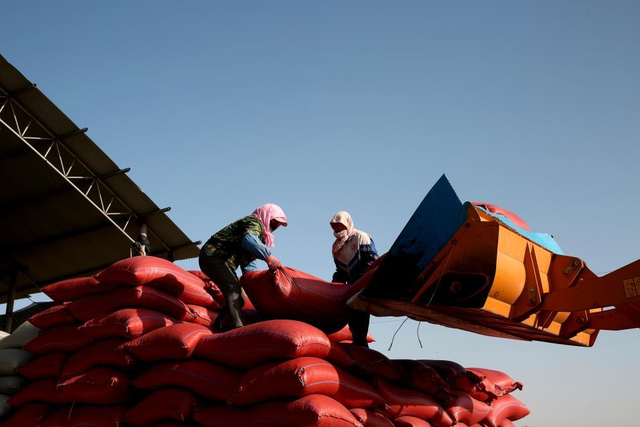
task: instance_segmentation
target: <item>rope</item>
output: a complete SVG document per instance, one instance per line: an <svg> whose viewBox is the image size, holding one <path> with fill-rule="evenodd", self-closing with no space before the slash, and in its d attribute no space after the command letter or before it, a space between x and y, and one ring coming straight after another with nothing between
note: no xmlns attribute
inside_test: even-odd
<svg viewBox="0 0 640 427"><path fill-rule="evenodd" d="M390 345L388 349L388 351L391 351L392 346L394 342L396 336L399 331L406 322L408 319L409 318L405 318L401 325L398 328L394 334L391 341Z"/></svg>
<svg viewBox="0 0 640 427"><path fill-rule="evenodd" d="M72 403L72 404L69 410L68 417L67 415L67 420L71 419L70 418L76 402L75 399Z"/></svg>
<svg viewBox="0 0 640 427"><path fill-rule="evenodd" d="M420 321L419 320L418 325L416 331L418 341L421 349L424 348L421 341L419 333L419 330L422 322Z"/></svg>

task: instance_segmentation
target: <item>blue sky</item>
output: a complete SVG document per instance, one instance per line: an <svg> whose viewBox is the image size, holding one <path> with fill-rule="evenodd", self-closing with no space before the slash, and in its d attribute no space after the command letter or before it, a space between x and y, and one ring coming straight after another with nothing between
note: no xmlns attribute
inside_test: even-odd
<svg viewBox="0 0 640 427"><path fill-rule="evenodd" d="M446 173L461 199L494 203L520 214L535 230L553 234L565 253L583 258L596 273L603 274L640 258L639 196L640 118L640 3L632 1L441 2L331 1L50 2L6 1L2 5L1 54L33 82L80 127L89 126L89 136L121 167L131 167L130 177L160 206L173 206L169 216L194 240L206 240L212 233L264 203L276 202L286 210L291 226L277 231L275 254L284 264L329 280L332 274L330 217L338 210L350 211L357 227L371 234L381 252L387 251L416 207L441 174ZM371 330L378 340L374 347L393 358L433 358L505 371L526 385L517 395L533 412L517 426L571 426L632 425L637 422L635 397L640 391L640 375L635 368L640 350L639 330L602 333L592 349L486 338L429 324L420 325L421 349L416 338L417 322L408 322L397 335L391 352L385 351L401 321L391 318L374 319ZM185 268L196 268L195 260L178 263Z"/></svg>

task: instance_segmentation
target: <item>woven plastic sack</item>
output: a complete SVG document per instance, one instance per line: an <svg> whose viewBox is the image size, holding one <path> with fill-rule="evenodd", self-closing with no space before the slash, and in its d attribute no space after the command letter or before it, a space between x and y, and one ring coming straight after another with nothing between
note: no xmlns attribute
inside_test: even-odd
<svg viewBox="0 0 640 427"><path fill-rule="evenodd" d="M131 286L150 285L178 297L184 302L207 306L212 304L218 306L214 299L205 289L204 281L173 263L167 260L151 256L125 258L119 261L102 271L95 276L99 283L117 286L127 285Z"/></svg>
<svg viewBox="0 0 640 427"><path fill-rule="evenodd" d="M157 422L165 420L173 420L183 422L190 420L193 408L198 402L197 398L187 391L175 388L169 388L156 391L150 394L134 407L128 411L125 417L126 423L135 426L145 426Z"/></svg>
<svg viewBox="0 0 640 427"><path fill-rule="evenodd" d="M31 380L35 380L47 378L57 378L60 376L63 367L69 356L68 354L60 352L55 352L41 356L34 360L33 360L18 370L19 374Z"/></svg>
<svg viewBox="0 0 640 427"><path fill-rule="evenodd" d="M352 344L339 344L349 355L353 359L355 363L354 369L358 372L359 376L367 376L384 379L390 381L398 381L404 374L403 368L400 364L396 363L378 351Z"/></svg>
<svg viewBox="0 0 640 427"><path fill-rule="evenodd" d="M7 402L9 398L9 396L4 394L0 394L0 419L4 418L6 416L10 413L11 409L11 407Z"/></svg>
<svg viewBox="0 0 640 427"><path fill-rule="evenodd" d="M64 352L69 353L74 352L90 344L93 340L91 337L78 330L78 325L62 325L45 331L40 335L26 344L25 343L24 349L36 355L41 355L56 352Z"/></svg>
<svg viewBox="0 0 640 427"><path fill-rule="evenodd" d="M131 353L138 359L147 362L171 360L183 360L189 358L200 341L213 335L210 329L204 326L190 323L181 323L172 325L158 329L123 345L124 348Z"/></svg>
<svg viewBox="0 0 640 427"><path fill-rule="evenodd" d="M21 349L28 343L40 334L40 329L30 323L31 322L26 321L16 328L16 330L11 334L5 337L0 340L0 349Z"/></svg>
<svg viewBox="0 0 640 427"><path fill-rule="evenodd" d="M287 267L283 267L274 272L269 270L248 272L242 276L242 284L243 288L260 314L266 318L277 319L289 319L302 321L311 324L328 333L332 333L341 330L347 323L351 316L351 311L346 304L347 300L359 290L354 286L341 283L328 282L300 271Z"/></svg>
<svg viewBox="0 0 640 427"><path fill-rule="evenodd" d="M453 399L449 401L444 405L448 414L449 414L454 421L469 424L478 423L488 416L491 410L491 406L481 401L475 399L465 392L459 391L450 391L451 395Z"/></svg>
<svg viewBox="0 0 640 427"><path fill-rule="evenodd" d="M10 398L8 402L11 406L15 406L19 407L29 403L42 402L59 406L73 403L75 399L61 390L57 389L58 379L44 379L30 383Z"/></svg>
<svg viewBox="0 0 640 427"><path fill-rule="evenodd" d="M340 330L336 332L327 335L331 340L336 342L343 343L352 343L353 337L351 332L349 326L345 326ZM366 338L368 343L376 342L372 335L368 333Z"/></svg>
<svg viewBox="0 0 640 427"><path fill-rule="evenodd" d="M95 294L103 293L111 289L112 285L102 285L93 277L83 277L79 278L75 278L62 281L42 287L42 291L53 300L57 302L73 301L82 297Z"/></svg>
<svg viewBox="0 0 640 427"><path fill-rule="evenodd" d="M286 397L300 397L313 394L319 394L331 397L348 408L374 408L384 403L379 393L369 384L324 360L313 357L301 357L292 360L270 363L253 368L242 377L233 396L229 399L229 403L240 405L248 405Z"/></svg>
<svg viewBox="0 0 640 427"><path fill-rule="evenodd" d="M394 419L393 422L396 427L431 427L430 423L419 418L411 416L403 416ZM455 427L461 427L459 424Z"/></svg>
<svg viewBox="0 0 640 427"><path fill-rule="evenodd" d="M12 395L22 389L25 383L26 379L20 376L4 376L0 378L0 394L7 395Z"/></svg>
<svg viewBox="0 0 640 427"><path fill-rule="evenodd" d="M121 338L113 338L97 342L71 355L64 365L61 371L60 376L63 381L79 375L99 366L106 366L125 371L129 371L137 366L137 360L122 347L126 340Z"/></svg>
<svg viewBox="0 0 640 427"><path fill-rule="evenodd" d="M51 405L44 403L34 403L25 406L17 411L1 424L4 427L39 427L46 418L53 412L53 408Z"/></svg>
<svg viewBox="0 0 640 427"><path fill-rule="evenodd" d="M74 406L60 408L49 417L41 425L41 427L122 427L126 408L120 405L72 405Z"/></svg>
<svg viewBox="0 0 640 427"><path fill-rule="evenodd" d="M391 418L395 418L405 416L413 416L429 422L435 426L443 427L455 424L451 418L438 402L429 396L421 392L395 386L379 379L376 383L376 387L384 399L386 406L385 410Z"/></svg>
<svg viewBox="0 0 640 427"><path fill-rule="evenodd" d="M135 287L120 287L103 294L88 296L67 304L68 310L79 320L83 322L103 316L125 308L142 308L157 311L179 320L188 321L193 321L193 314L184 302L172 295L149 286L139 286Z"/></svg>
<svg viewBox="0 0 640 427"><path fill-rule="evenodd" d="M507 394L495 400L492 404L492 410L483 421L483 423L490 427L500 427L505 420L516 421L525 417L530 413L530 410L521 402L510 394Z"/></svg>
<svg viewBox="0 0 640 427"><path fill-rule="evenodd" d="M182 322L162 313L152 310L140 308L128 308L122 309L99 318L92 319L84 323L79 329L86 334L95 338L124 337L122 338L134 339L154 330Z"/></svg>
<svg viewBox="0 0 640 427"><path fill-rule="evenodd" d="M455 362L446 360L420 360L418 361L434 369L447 383L450 388L457 388L457 384L464 382L472 385L480 382L482 378Z"/></svg>
<svg viewBox="0 0 640 427"><path fill-rule="evenodd" d="M195 352L196 356L235 367L247 368L278 359L288 359L306 356L319 358L327 360L341 367L349 366L354 363L343 349L329 339L324 332L306 323L290 320L271 320L249 325L223 333L210 335L203 338L198 345Z"/></svg>
<svg viewBox="0 0 640 427"><path fill-rule="evenodd" d="M253 427L364 427L345 407L330 397L319 395L309 395L296 400L282 401L272 401L249 407L219 406L208 408L195 414L195 420L202 425L222 425L226 427L245 427L249 424Z"/></svg>
<svg viewBox="0 0 640 427"><path fill-rule="evenodd" d="M127 402L130 398L130 378L126 373L110 368L97 368L71 378L58 384L58 389L71 396L78 402L98 404L115 404Z"/></svg>
<svg viewBox="0 0 640 427"><path fill-rule="evenodd" d="M359 408L353 408L355 409L350 409L350 411L358 421L362 423L366 427L394 427L394 423L389 420L388 418L381 414L373 411L369 409Z"/></svg>
<svg viewBox="0 0 640 427"><path fill-rule="evenodd" d="M13 375L17 373L19 369L23 367L35 359L37 357L30 352L20 349L15 349L0 349L0 375Z"/></svg>
<svg viewBox="0 0 640 427"><path fill-rule="evenodd" d="M197 270L189 270L187 271L202 280L205 284L205 288L208 292L218 304L222 308L226 303L224 296L217 285L205 274L201 271Z"/></svg>
<svg viewBox="0 0 640 427"><path fill-rule="evenodd" d="M42 311L30 317L28 321L33 325L38 328L45 330L64 324L68 324L76 322L76 320L67 309L65 305L60 304Z"/></svg>
<svg viewBox="0 0 640 427"><path fill-rule="evenodd" d="M139 375L133 382L133 386L139 389L148 390L176 387L181 387L211 400L224 402L230 398L242 376L240 372L214 363L202 360L189 360L183 362L157 364Z"/></svg>
<svg viewBox="0 0 640 427"><path fill-rule="evenodd" d="M394 360L394 362L402 367L404 373L399 383L403 386L409 388L424 392L434 397L438 397L448 392L448 387L446 382L437 372L437 371L429 366L415 360L405 359L400 360Z"/></svg>
<svg viewBox="0 0 640 427"><path fill-rule="evenodd" d="M500 371L481 368L467 368L467 372L471 372L481 378L481 381L473 384L465 378L458 380L457 385L458 388L467 392L473 397L479 400L486 401L495 399L505 394L508 394L516 390L521 390L523 386L522 383L515 381L508 375Z"/></svg>

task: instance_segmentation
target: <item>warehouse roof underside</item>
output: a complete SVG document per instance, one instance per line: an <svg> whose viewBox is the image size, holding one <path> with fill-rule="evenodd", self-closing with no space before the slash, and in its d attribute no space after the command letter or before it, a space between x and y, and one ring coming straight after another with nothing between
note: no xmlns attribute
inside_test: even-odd
<svg viewBox="0 0 640 427"><path fill-rule="evenodd" d="M22 298L39 291L40 287L66 278L90 275L121 259L129 256L131 244L138 235L141 219L148 224L152 255L174 260L198 256L198 244L187 237L166 214L169 208L161 209L125 174L129 169L122 170L86 135L86 129L80 129L38 89L0 55L0 303L8 301L8 295Z"/></svg>

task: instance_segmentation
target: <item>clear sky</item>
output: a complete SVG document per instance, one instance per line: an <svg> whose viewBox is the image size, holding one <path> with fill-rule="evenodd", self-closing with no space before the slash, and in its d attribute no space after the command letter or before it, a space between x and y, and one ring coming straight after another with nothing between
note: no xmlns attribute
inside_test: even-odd
<svg viewBox="0 0 640 427"><path fill-rule="evenodd" d="M640 2L634 1L269 1L108 1L4 1L0 7L0 52L80 127L89 126L88 135L121 167L131 167L130 177L160 206L172 206L170 217L194 240L204 240L230 222L268 201L283 206L291 226L277 231L274 253L284 264L329 280L332 273L330 217L338 210L349 210L357 227L371 234L381 252L386 252L416 207L441 174L446 173L461 199L498 204L519 214L537 231L552 233L565 252L583 259L600 275L640 258L639 196L640 122ZM424 349L417 343L417 322L407 322L396 337L392 351L386 351L401 320L390 318L373 318L371 332L378 340L373 347L393 358L449 359L461 364L502 370L525 384L516 394L533 412L517 426L638 426L640 330L602 333L592 349L487 338L426 323L419 330ZM195 259L178 263L185 268L197 268Z"/></svg>

